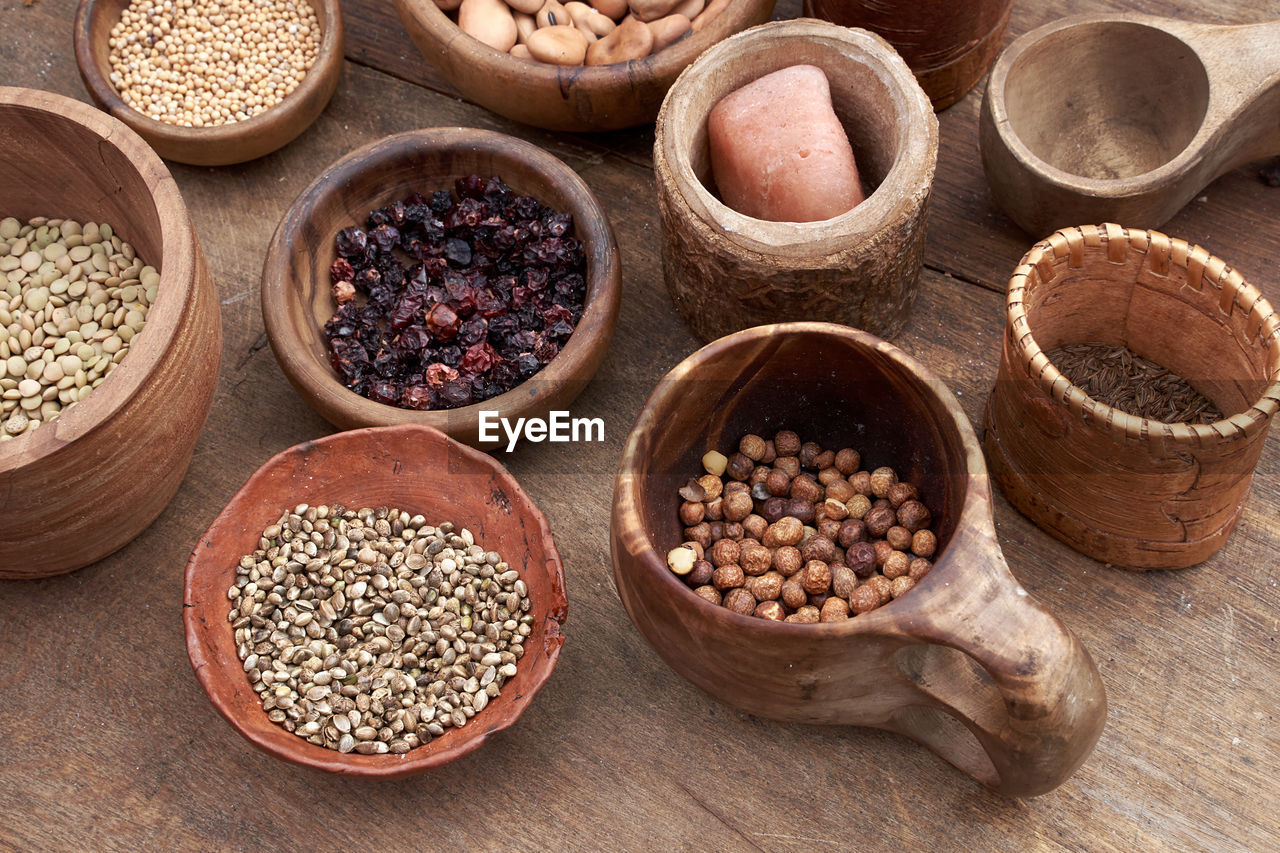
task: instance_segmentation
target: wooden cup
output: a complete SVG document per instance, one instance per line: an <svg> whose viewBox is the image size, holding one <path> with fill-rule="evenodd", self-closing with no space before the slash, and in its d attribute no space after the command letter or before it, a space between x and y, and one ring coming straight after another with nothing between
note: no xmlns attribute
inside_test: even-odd
<svg viewBox="0 0 1280 853"><path fill-rule="evenodd" d="M1163 233L1105 225L1062 229L1033 247L1013 273L1008 288L1006 330L998 376L986 408L984 446L992 473L1011 503L1053 536L1095 559L1133 570L1181 568L1207 559L1223 545L1240 518L1270 422L1280 406L1280 319L1260 293L1220 259ZM1062 375L1044 353L1063 344L1093 342L1125 346L1182 376L1228 417L1210 425L1169 424L1134 417L1094 401Z"/></svg>
<svg viewBox="0 0 1280 853"><path fill-rule="evenodd" d="M1087 757L1104 726L1105 692L1091 659L1073 634L1032 600L1008 571L994 533L989 483L976 437L956 399L935 375L896 347L863 332L825 323L791 323L753 328L710 343L680 363L658 384L629 435L615 488L611 540L614 576L623 604L642 635L678 673L722 701L760 716L810 723L865 725L906 734L1001 793L1022 796L1044 793L1066 780ZM683 540L677 490L696 472L705 451L730 449L748 431L769 436L788 428L829 448L852 446L861 452L864 469L890 465L918 488L932 515L940 546L934 568L911 592L874 611L839 623L789 624L740 615L701 599L667 568L664 555Z"/></svg>
<svg viewBox="0 0 1280 853"><path fill-rule="evenodd" d="M1014 0L972 0L965 2L950 0L913 0L909 2L887 3L882 0L804 0L805 15L831 21L844 26L866 28L886 38L905 60L937 110L945 109L965 95L987 71L999 51Z"/></svg>
<svg viewBox="0 0 1280 853"><path fill-rule="evenodd" d="M1001 55L992 68L980 117L980 156L995 199L1012 220L1035 237L1081 222L1114 221L1145 228L1160 227L1218 176L1245 163L1280 152L1280 20L1244 26L1219 26L1139 14L1109 14L1065 17L1020 36Z"/></svg>
<svg viewBox="0 0 1280 853"><path fill-rule="evenodd" d="M914 301L925 241L925 225L938 145L938 125L928 100L901 58L879 36L818 21L796 20L765 24L732 37L708 50L680 76L665 100L657 121L654 157L663 235L662 250L664 277L674 303L694 331L706 341L745 327L782 320L830 320L889 337L901 329ZM762 221L736 212L715 196L709 161L706 118L719 99L767 73L800 63L816 64L828 75L835 109L848 134L868 198L847 213L825 221L804 223Z"/></svg>

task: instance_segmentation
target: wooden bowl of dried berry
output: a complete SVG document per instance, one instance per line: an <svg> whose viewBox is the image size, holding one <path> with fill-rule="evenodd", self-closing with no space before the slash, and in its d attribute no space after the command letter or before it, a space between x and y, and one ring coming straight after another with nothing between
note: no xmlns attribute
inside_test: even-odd
<svg viewBox="0 0 1280 853"><path fill-rule="evenodd" d="M598 131L619 129L653 122L665 94L682 70L705 50L727 36L770 19L776 0L595 0L561 3L556 0L395 0L403 24L419 50L463 96L505 117L551 130Z"/></svg>
<svg viewBox="0 0 1280 853"><path fill-rule="evenodd" d="M275 356L295 389L324 417L343 428L413 422L433 426L468 444L479 443L481 412L512 421L565 408L585 387L605 354L617 319L621 289L618 252L609 222L593 193L571 168L535 145L501 134L469 128L436 128L397 134L363 147L338 161L298 197L275 232L265 263L261 291L265 325Z"/></svg>
<svg viewBox="0 0 1280 853"><path fill-rule="evenodd" d="M183 615L188 653L198 679L215 707L238 732L267 753L300 765L350 776L393 778L416 774L464 756L515 723L547 680L558 659L567 607L562 564L544 516L507 470L492 458L423 425L353 430L297 445L274 456L247 481L198 542L187 565Z"/></svg>
<svg viewBox="0 0 1280 853"><path fill-rule="evenodd" d="M678 673L719 699L751 713L788 721L869 726L906 734L995 790L1018 797L1043 793L1062 783L1089 755L1105 721L1105 694L1093 662L1072 633L1031 599L1010 573L995 537L989 483L976 438L956 399L935 375L899 349L869 334L834 324L792 323L752 328L717 340L685 359L663 379L645 405L626 444L615 489L611 536L614 576L623 604L642 635Z"/></svg>
<svg viewBox="0 0 1280 853"><path fill-rule="evenodd" d="M144 530L177 492L211 407L218 374L221 330L215 287L180 193L163 163L139 136L110 116L79 101L36 90L0 87L0 268L0 550L0 578L38 578L75 570L115 552Z"/></svg>
<svg viewBox="0 0 1280 853"><path fill-rule="evenodd" d="M74 50L81 77L90 95L104 109L131 127L165 159L196 165L217 166L248 161L277 150L293 140L315 121L332 97L342 69L344 35L339 0L231 0L179 9L158 0L79 0L74 29ZM210 38L221 51L208 49Z"/></svg>

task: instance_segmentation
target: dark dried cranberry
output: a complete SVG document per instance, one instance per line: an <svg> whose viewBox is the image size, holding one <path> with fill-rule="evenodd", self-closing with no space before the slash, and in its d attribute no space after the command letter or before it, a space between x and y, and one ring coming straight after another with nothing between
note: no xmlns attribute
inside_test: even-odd
<svg viewBox="0 0 1280 853"><path fill-rule="evenodd" d="M531 353L526 352L519 355L515 362L521 378L527 378L540 370L542 365L536 357Z"/></svg>
<svg viewBox="0 0 1280 853"><path fill-rule="evenodd" d="M514 218L521 220L529 220L536 219L542 207L541 203L537 199L530 196L521 196L516 198L512 206Z"/></svg>
<svg viewBox="0 0 1280 853"><path fill-rule="evenodd" d="M332 264L329 271L331 282L350 281L354 275L354 270L350 262L344 258L338 258Z"/></svg>
<svg viewBox="0 0 1280 853"><path fill-rule="evenodd" d="M463 357L459 370L461 374L474 376L484 373L490 369L499 358L493 348L486 342L469 347Z"/></svg>
<svg viewBox="0 0 1280 853"><path fill-rule="evenodd" d="M549 278L548 272L545 268L537 267L527 268L520 278L521 283L531 291L538 291L546 288Z"/></svg>
<svg viewBox="0 0 1280 853"><path fill-rule="evenodd" d="M475 304L476 310L484 317L494 317L507 313L507 301L500 293L492 289L485 289L476 295Z"/></svg>
<svg viewBox="0 0 1280 853"><path fill-rule="evenodd" d="M381 274L376 268L366 267L357 271L351 280L358 291L368 294L371 288L379 284L382 278Z"/></svg>
<svg viewBox="0 0 1280 853"><path fill-rule="evenodd" d="M335 248L339 255L347 258L351 258L363 256L368 242L366 232L357 226L350 226L340 231L335 241Z"/></svg>
<svg viewBox="0 0 1280 853"><path fill-rule="evenodd" d="M400 400L400 406L410 409L425 410L435 408L436 396L430 387L426 385L406 385L403 389Z"/></svg>
<svg viewBox="0 0 1280 853"><path fill-rule="evenodd" d="M428 365L424 373L426 384L433 388L438 390L447 382L456 379L459 375L457 370L445 364L439 362Z"/></svg>
<svg viewBox="0 0 1280 853"><path fill-rule="evenodd" d="M508 314L489 318L488 325L490 342L497 347L509 342L511 337L520 331L518 323L514 317Z"/></svg>
<svg viewBox="0 0 1280 853"><path fill-rule="evenodd" d="M370 236L373 242L381 252L389 252L399 244L400 238L400 232L395 226L388 224L382 224L377 227L371 232Z"/></svg>
<svg viewBox="0 0 1280 853"><path fill-rule="evenodd" d="M548 339L541 341L533 351L533 353L540 363L545 365L555 358L560 353L560 346L553 341Z"/></svg>
<svg viewBox="0 0 1280 853"><path fill-rule="evenodd" d="M499 358L494 364L490 371L490 379L505 391L515 386L520 380L519 369L514 361Z"/></svg>
<svg viewBox="0 0 1280 853"><path fill-rule="evenodd" d="M472 401L472 391L470 382L462 377L444 383L439 392L439 398L444 406L451 408L470 405Z"/></svg>
<svg viewBox="0 0 1280 853"><path fill-rule="evenodd" d="M423 296L412 293L408 293L401 298L387 317L388 326L395 330L399 330L422 318L425 301Z"/></svg>
<svg viewBox="0 0 1280 853"><path fill-rule="evenodd" d="M460 199L483 199L485 194L485 182L478 175L472 174L455 180L455 191Z"/></svg>
<svg viewBox="0 0 1280 853"><path fill-rule="evenodd" d="M489 333L488 324L484 318L474 318L462 324L457 337L458 345L468 347L486 341Z"/></svg>
<svg viewBox="0 0 1280 853"><path fill-rule="evenodd" d="M401 389L395 382L380 382L376 381L371 383L369 387L368 398L376 402L390 405L394 405L398 404L401 394Z"/></svg>
<svg viewBox="0 0 1280 853"><path fill-rule="evenodd" d="M438 361L455 368L461 363L463 353L461 348L455 345L439 346L435 351L435 356Z"/></svg>
<svg viewBox="0 0 1280 853"><path fill-rule="evenodd" d="M544 223L548 232L555 237L562 237L573 229L573 216L569 213L552 213L544 219Z"/></svg>
<svg viewBox="0 0 1280 853"><path fill-rule="evenodd" d="M444 258L455 267L464 267L470 265L472 261L472 248L466 241L452 236L446 240L444 246Z"/></svg>
<svg viewBox="0 0 1280 853"><path fill-rule="evenodd" d="M453 198L451 192L447 190L438 190L433 192L429 204L432 211L438 216L448 211L453 205Z"/></svg>
<svg viewBox="0 0 1280 853"><path fill-rule="evenodd" d="M427 326L436 340L444 342L452 340L457 334L459 327L459 318L456 312L446 303L440 303L435 305L427 316Z"/></svg>

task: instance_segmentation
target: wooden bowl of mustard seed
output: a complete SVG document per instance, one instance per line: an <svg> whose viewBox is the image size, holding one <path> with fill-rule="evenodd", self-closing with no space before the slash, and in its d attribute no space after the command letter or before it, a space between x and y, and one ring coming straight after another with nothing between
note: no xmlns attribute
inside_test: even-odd
<svg viewBox="0 0 1280 853"><path fill-rule="evenodd" d="M624 449L615 488L610 531L614 578L624 606L638 630L675 671L718 699L754 714L794 722L869 726L905 734L1000 793L1021 797L1044 793L1065 781L1090 754L1106 719L1105 693L1095 666L1073 633L1033 601L1009 571L996 540L989 482L976 436L958 402L937 376L902 351L869 333L827 323L785 323L748 329L714 341L681 362L659 383L638 417ZM852 618L808 625L744 615L700 597L667 564L667 554L684 540L679 493L708 451L733 447L744 434L772 435L786 429L828 448L858 447L865 469L889 466L918 490L932 517L938 545L933 567L908 594ZM746 479L755 470L749 466L731 476Z"/></svg>
<svg viewBox="0 0 1280 853"><path fill-rule="evenodd" d="M180 13L156 0L80 0L74 27L74 49L79 70L87 91L102 108L134 129L164 158L194 165L217 166L249 161L279 149L301 134L322 112L335 91L343 63L343 26L339 0L269 0L264 3L234 0L220 7L220 14L207 18L194 9ZM272 45L276 51L269 57L255 53L254 44Z"/></svg>
<svg viewBox="0 0 1280 853"><path fill-rule="evenodd" d="M563 643L567 601L561 560L545 517L508 471L490 456L454 441L430 426L404 425L354 430L299 444L276 455L255 472L197 542L186 569L183 615L188 653L198 679L218 712L255 746L278 758L311 768L351 776L398 779L459 759L516 722L552 673Z"/></svg>
<svg viewBox="0 0 1280 853"><path fill-rule="evenodd" d="M179 487L210 408L218 375L221 329L214 285L180 194L164 164L140 137L115 119L79 101L36 90L0 87L0 123L6 142L0 151L0 282L9 288L0 299L0 388L4 392L0 462L0 578L38 578L74 570L109 555L133 539L162 511ZM145 309L145 324L134 327L132 317ZM30 152L41 152L35 169Z"/></svg>
<svg viewBox="0 0 1280 853"><path fill-rule="evenodd" d="M620 257L608 218L589 186L567 164L531 143L502 134L473 128L430 128L393 135L364 146L334 163L296 198L274 233L263 268L261 295L264 323L272 349L287 379L312 408L341 429L411 423L430 425L471 446L500 444L499 419L544 418L553 410L564 410L584 390L604 358L617 321L621 291ZM430 221L437 215L420 204L401 202L416 193L426 201L441 193L448 197L470 175L488 185L499 177L511 195L535 200L572 224L561 238L550 238L550 226L501 212L472 230L493 235L547 227L542 238L503 249L498 263L482 268L460 264L439 230L404 250L415 211ZM563 302L555 272L535 286L527 254L571 241L585 260L570 288L576 303L554 353L533 348L535 372L510 379L506 390L449 407L407 408L409 391L434 386L434 373L447 374L454 385L469 374L465 353L488 346L508 367L522 363L524 345L547 336L538 324ZM361 271L344 304L337 300L352 267L339 250L347 235L370 244L392 227L399 233L381 258L377 283L367 285ZM364 352L336 352L330 324L340 307L364 310L380 304L395 308L357 332ZM335 366L338 357L349 364L359 357L359 376L393 385L380 400L357 392ZM379 359L413 346L414 362L402 371L382 370ZM458 305L450 338L434 325L437 307ZM400 306L410 304L412 288L421 288L422 301L397 319ZM399 225L372 226L373 217L395 214ZM477 239L462 253L474 260L484 251ZM444 355L439 345L447 340L457 351ZM486 326L474 339L467 337L475 325ZM470 290L470 296L457 296L455 284ZM482 412L492 426L482 436ZM393 264L402 278L389 284ZM444 220L463 213L460 204ZM516 344L520 333L533 337Z"/></svg>

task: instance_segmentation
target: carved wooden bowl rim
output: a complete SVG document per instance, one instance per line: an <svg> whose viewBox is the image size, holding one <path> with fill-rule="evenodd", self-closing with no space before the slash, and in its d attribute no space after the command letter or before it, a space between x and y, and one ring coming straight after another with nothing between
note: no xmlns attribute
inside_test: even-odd
<svg viewBox="0 0 1280 853"><path fill-rule="evenodd" d="M769 256L784 250L809 250L824 255L839 254L851 242L873 238L901 224L904 199L915 199L917 207L930 192L935 172L939 130L933 107L908 65L887 41L872 32L812 19L767 22L740 32L711 47L679 75L665 99L656 122L655 163L673 174L673 191L678 192L701 225L710 227L750 251ZM773 222L749 217L730 208L708 189L694 171L688 149L706 123L707 114L695 114L689 106L694 92L714 84L721 66L746 54L770 49L780 43L818 43L835 51L845 62L867 66L879 77L892 96L895 124L900 133L893 162L880 184L864 201L839 216L815 222Z"/></svg>
<svg viewBox="0 0 1280 853"><path fill-rule="evenodd" d="M104 426L123 410L162 366L192 296L197 281L196 237L178 187L161 159L141 137L121 121L78 100L39 90L0 86L0 124L9 125L4 116L6 111L19 110L47 113L53 122L76 125L76 130L121 153L136 171L138 181L146 187L158 218L161 258L145 258L161 276L155 303L148 312L146 326L130 346L129 353L93 393L40 428L0 443L0 475L67 449L77 439ZM49 145L66 146L65 137L46 140ZM121 239L136 245L136 237L120 233Z"/></svg>
<svg viewBox="0 0 1280 853"><path fill-rule="evenodd" d="M147 139L155 139L165 143L196 144L213 148L226 147L255 137L268 129L287 124L309 126L321 113L328 99L311 100L310 96L336 84L336 75L331 78L327 72L343 63L344 28L339 0L310 0L322 28L321 44L314 63L294 90L276 105L245 120L208 127L186 127L163 122L137 110L125 102L101 65L96 61L91 27L97 17L112 13L128 4L128 0L80 0L76 13L74 29L74 52L81 76L90 94L101 107Z"/></svg>
<svg viewBox="0 0 1280 853"><path fill-rule="evenodd" d="M1204 249L1158 231L1129 228L1106 222L1099 226L1079 226L1062 229L1031 247L1012 274L1006 296L1006 334L1014 347L1019 366L1044 394L1064 405L1073 416L1084 419L1120 439L1141 442L1167 441L1192 448L1246 441L1268 428L1270 420L1280 408L1280 319L1267 300L1234 269ZM1117 262L1129 251L1152 253L1152 271L1165 272L1175 268L1185 274L1198 289L1206 284L1224 294L1219 304L1226 304L1246 315L1246 327L1257 331L1249 336L1251 345L1267 347L1266 386L1259 398L1247 409L1210 424L1169 423L1133 416L1093 399L1059 372L1036 341L1027 315L1026 294L1032 273L1039 279L1046 268L1057 276L1063 267L1079 268L1084 253L1100 254L1105 251Z"/></svg>

